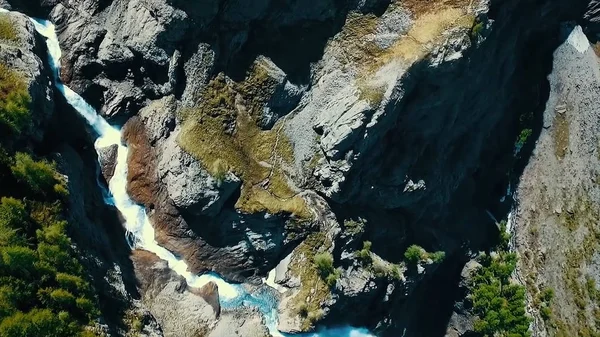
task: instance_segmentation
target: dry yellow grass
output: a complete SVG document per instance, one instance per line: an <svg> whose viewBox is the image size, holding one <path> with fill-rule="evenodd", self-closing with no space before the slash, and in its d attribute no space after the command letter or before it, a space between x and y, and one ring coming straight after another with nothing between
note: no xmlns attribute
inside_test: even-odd
<svg viewBox="0 0 600 337"><path fill-rule="evenodd" d="M10 14L2 13L0 16L0 40L10 41L14 42L18 42L19 40L15 26L15 22L11 19Z"/></svg>

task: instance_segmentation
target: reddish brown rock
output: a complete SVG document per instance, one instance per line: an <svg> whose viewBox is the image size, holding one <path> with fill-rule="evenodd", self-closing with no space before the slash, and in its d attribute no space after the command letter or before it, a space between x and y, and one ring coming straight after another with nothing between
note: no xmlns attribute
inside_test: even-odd
<svg viewBox="0 0 600 337"><path fill-rule="evenodd" d="M158 179L155 166L156 158L154 150L150 144L142 121L137 117L133 117L127 122L123 128L123 138L127 144L129 151L127 160L128 162L128 174L127 179L128 183L127 190L130 197L136 202L144 205L149 208L154 208L158 190Z"/></svg>

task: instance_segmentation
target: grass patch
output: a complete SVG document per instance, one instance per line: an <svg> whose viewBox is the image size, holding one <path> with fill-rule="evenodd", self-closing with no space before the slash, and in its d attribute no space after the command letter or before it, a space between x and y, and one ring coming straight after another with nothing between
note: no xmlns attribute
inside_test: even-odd
<svg viewBox="0 0 600 337"><path fill-rule="evenodd" d="M371 106L376 107L380 105L383 100L385 94L385 90L386 90L385 86L373 86L369 84L364 80L359 80L357 84L359 92L359 99L367 101Z"/></svg>
<svg viewBox="0 0 600 337"><path fill-rule="evenodd" d="M15 42L19 42L19 39L17 31L15 27L15 23L9 14L5 13L0 13L0 40Z"/></svg>
<svg viewBox="0 0 600 337"><path fill-rule="evenodd" d="M552 135L553 135L555 155L560 159L564 158L568 150L569 144L569 140L570 133L569 131L570 125L566 111L561 113L557 112L554 119L554 126Z"/></svg>
<svg viewBox="0 0 600 337"><path fill-rule="evenodd" d="M31 99L25 82L22 75L7 67L6 65L0 64L0 136L2 130L13 135L17 135L29 126L31 122L30 107Z"/></svg>
<svg viewBox="0 0 600 337"><path fill-rule="evenodd" d="M469 2L461 0L449 1L445 0L423 1L413 1L401 1L400 6L392 4L387 11L409 10L412 14L414 22L407 34L399 38L391 47L384 49L380 47L370 38L376 31L379 20L374 14L363 15L356 13L350 13L341 32L334 38L334 44L340 44L339 48L344 51L339 61L343 64L351 63L360 65L363 71L360 78L371 79L374 73L383 66L393 61L398 61L409 64L424 57L440 39L442 32L452 27L463 27L470 31L476 19L464 9L468 7ZM380 102L379 88L371 88L362 84L361 95L368 97L370 102Z"/></svg>
<svg viewBox="0 0 600 337"><path fill-rule="evenodd" d="M548 310L540 311L542 318L546 319L549 310L550 316L548 327L553 335L561 337L574 336L591 337L600 336L600 321L596 317L596 313L600 314L600 307L598 301L598 293L595 282L591 277L587 276L582 272L587 264L592 263L592 258L598 250L598 243L600 239L600 231L597 225L600 220L600 212L595 204L585 197L578 197L572 212L563 212L560 219L570 232L584 233L582 240L576 242L567 250L566 262L562 268L562 289L566 295L567 301L563 303L549 303ZM546 297L542 292L541 296Z"/></svg>
<svg viewBox="0 0 600 337"><path fill-rule="evenodd" d="M429 12L416 18L414 24L405 37L403 37L390 48L385 50L376 60L376 69L379 69L382 65L387 64L393 61L401 61L409 64L424 57L429 52L431 47L439 42L442 32L455 27L462 27L466 29L470 29L475 21L474 17L466 12L463 8L445 7L441 5L439 9L433 12Z"/></svg>
<svg viewBox="0 0 600 337"><path fill-rule="evenodd" d="M202 162L210 173L216 177L222 177L226 168L242 179L243 183L240 197L236 204L236 208L246 213L267 212L274 214L289 213L301 218L310 218L312 215L305 202L290 186L289 180L285 173L285 167L293 163L293 147L282 131L279 123L271 130L261 130L257 125L256 117L260 114L255 110L263 107L258 102L264 98L252 98L251 102L243 97L251 93L258 94L257 86L267 81L264 75L249 75L249 83L235 84L221 75L210 81L201 96L199 105L194 108L180 111L180 117L183 123L178 142L184 149Z"/></svg>
<svg viewBox="0 0 600 337"><path fill-rule="evenodd" d="M297 277L301 280L302 286L294 297L291 304L301 318L302 318L301 331L309 331L323 316L322 303L330 298L331 294L331 286L328 284L321 271L325 269L330 272L333 267L333 261L329 259L330 255L328 252L332 244L328 238L322 233L312 233L298 246L290 264L290 271L293 276ZM320 260L328 260L323 262L316 262ZM331 269L329 266L329 261L331 261Z"/></svg>

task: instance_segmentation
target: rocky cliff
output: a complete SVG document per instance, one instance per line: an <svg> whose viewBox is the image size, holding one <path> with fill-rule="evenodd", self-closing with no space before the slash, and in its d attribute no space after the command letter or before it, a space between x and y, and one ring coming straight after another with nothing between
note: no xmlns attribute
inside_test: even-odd
<svg viewBox="0 0 600 337"><path fill-rule="evenodd" d="M565 264L593 266L593 252L563 251L587 242L593 230L581 221L593 222L595 167L594 102L596 85L597 61L591 49L581 54L567 44L552 53L561 43L561 23L580 19L591 37L597 29L595 1L463 1L459 0L407 1L363 0L305 2L297 1L222 1L74 0L41 2L9 1L1 5L36 15L47 16L55 23L63 53L61 79L114 123L124 124L124 141L129 145L128 193L145 207L156 230L156 242L185 259L194 273L215 271L228 280L258 287L269 273L279 291L279 330L292 333L313 330L319 325L348 324L369 327L386 336L441 336L446 330L462 268L473 250L487 249L497 230L489 215L502 217L511 206L512 198L505 198L508 185L513 188L534 147L531 139L540 136L517 190L516 247L522 254L521 275L531 275L530 300L546 285L560 290L554 270ZM212 289L192 290L154 256L135 250L125 276L141 292L141 301L131 298L137 317L144 317L145 333L184 336L192 333L222 336L229 325L237 325L240 336L266 334L259 314L252 311L219 313ZM96 157L85 149L92 143L85 132L62 136L56 133L48 138L67 140L60 152L76 198L72 202L73 216L82 224L81 239L107 260L128 264L127 252L113 210L104 205L95 185ZM577 316L583 325L593 321L592 307L566 305L557 310L553 324L537 323L533 330L575 332L567 322ZM36 90L51 95L50 78L41 81L43 62L9 48L4 60L29 71ZM38 94L32 96L40 114L51 114L53 102L66 110L55 118L83 131L85 127L70 115L60 98L37 103ZM446 261L424 251L417 263L407 262L404 253L415 242L429 251L445 251ZM115 148L100 153L101 171L106 182L113 178ZM455 313L453 334L459 335L473 328ZM566 241L547 260L556 235ZM42 48L31 28L27 48ZM578 280L569 278L572 293L585 293ZM556 292L559 302L570 303L570 292ZM89 223L107 222L114 226L100 231ZM433 317L423 318L437 302L443 303ZM332 269L326 272L318 262L331 259ZM553 75L546 81L554 57ZM539 230L541 220L552 224Z"/></svg>

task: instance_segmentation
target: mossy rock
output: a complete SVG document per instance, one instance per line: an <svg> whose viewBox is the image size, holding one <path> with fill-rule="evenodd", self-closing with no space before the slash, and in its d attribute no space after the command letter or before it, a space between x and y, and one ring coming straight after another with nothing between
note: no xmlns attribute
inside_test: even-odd
<svg viewBox="0 0 600 337"><path fill-rule="evenodd" d="M270 130L261 130L257 124L257 119L270 91L269 86L270 81L265 70L256 64L247 79L241 83L235 83L221 74L210 81L201 94L198 106L180 111L182 127L178 142L186 152L190 153L203 163L206 169L214 176L222 176L225 167L243 180L241 195L236 204L238 210L248 213L267 212L272 214L287 213L300 218L311 218L312 216L303 198L299 195L299 191L291 187L292 183L285 172L293 161L293 149L290 142L282 131L281 124L277 124Z"/></svg>

